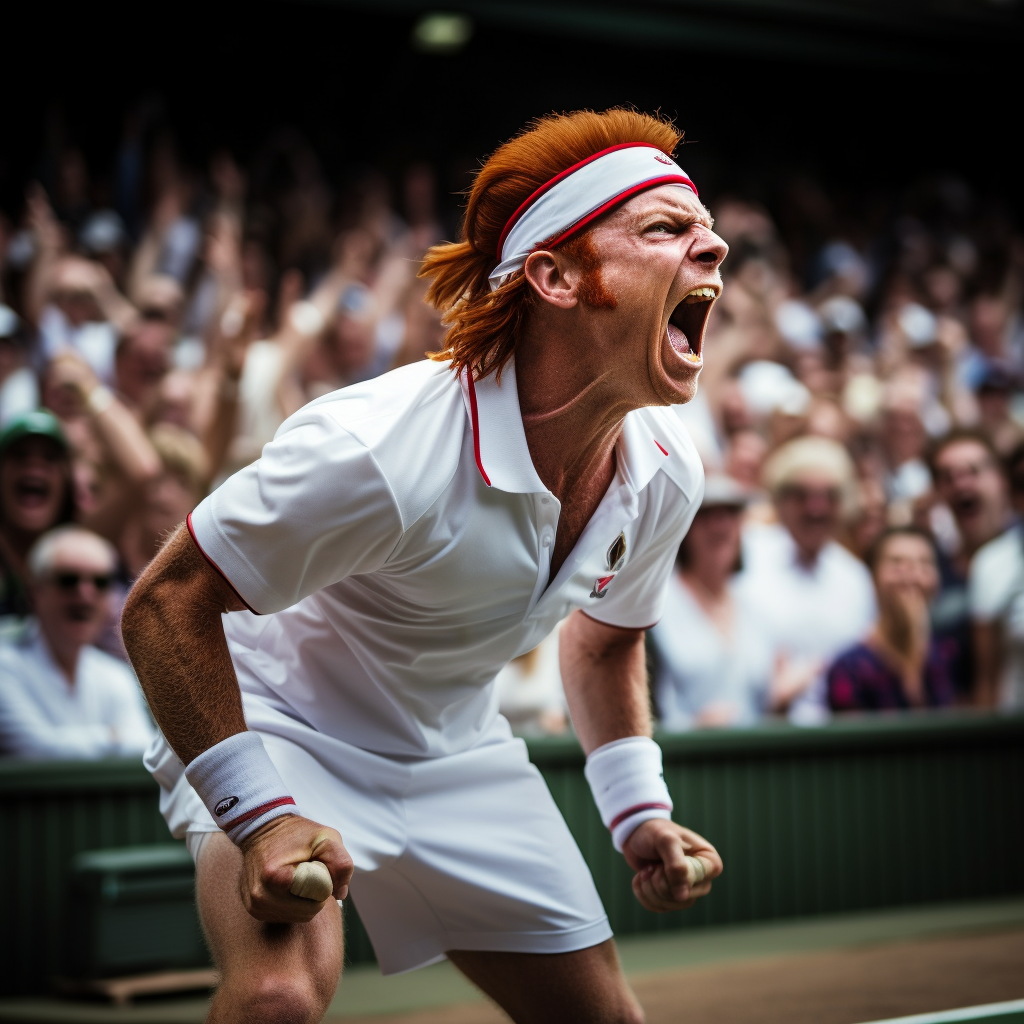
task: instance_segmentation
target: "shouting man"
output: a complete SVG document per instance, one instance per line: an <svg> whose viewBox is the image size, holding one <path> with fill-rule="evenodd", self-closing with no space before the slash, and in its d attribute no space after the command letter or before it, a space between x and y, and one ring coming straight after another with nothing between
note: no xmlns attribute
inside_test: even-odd
<svg viewBox="0 0 1024 1024"><path fill-rule="evenodd" d="M655 912L682 909L707 892L722 863L708 841L675 823L649 721L643 631L658 619L678 544L701 501L701 462L670 406L693 398L702 362L702 337L726 252L693 185L671 156L681 137L672 125L630 110L547 117L497 151L478 173L469 196L463 241L431 249L422 271L449 327L444 353L315 401L285 422L257 462L235 475L197 507L133 589L124 613L124 639L164 736L148 753L171 830L185 836L196 859L199 908L222 979L211 1021L318 1021L332 999L342 964L342 920L333 899L319 903L291 894L297 865L314 859L328 868L337 901L352 891L385 973L401 972L447 958L518 1021L637 1021L642 1016L619 968L608 924L584 862L539 775L497 711L495 673L569 617L560 639L564 686L599 812L634 874L635 897Z"/></svg>

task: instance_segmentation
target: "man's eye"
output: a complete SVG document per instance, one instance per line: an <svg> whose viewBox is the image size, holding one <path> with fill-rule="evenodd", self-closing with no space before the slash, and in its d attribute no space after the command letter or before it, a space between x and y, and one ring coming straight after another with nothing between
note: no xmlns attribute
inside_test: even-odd
<svg viewBox="0 0 1024 1024"><path fill-rule="evenodd" d="M652 232L661 233L671 233L675 230L673 226L666 223L659 223L651 226L648 230Z"/></svg>

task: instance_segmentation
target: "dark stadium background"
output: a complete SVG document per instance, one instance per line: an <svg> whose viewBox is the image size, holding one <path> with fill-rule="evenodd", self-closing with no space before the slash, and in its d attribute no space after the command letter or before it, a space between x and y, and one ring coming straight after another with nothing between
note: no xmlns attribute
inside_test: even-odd
<svg viewBox="0 0 1024 1024"><path fill-rule="evenodd" d="M675 115L688 136L680 162L712 196L732 189L773 202L778 181L797 168L848 193L851 215L922 175L955 171L981 195L999 194L1019 209L1019 169L1013 156L1019 124L1022 7L1014 0L720 0L716 3L656 0L639 3L462 3L475 31L467 45L454 53L423 53L410 42L416 21L433 6L404 0L347 3L267 2L214 4L184 3L123 6L40 4L6 7L0 41L3 116L0 137L0 207L16 212L25 181L38 173L50 113L57 110L90 164L111 158L127 107L144 97L159 97L183 157L198 166L225 143L244 161L276 125L294 125L309 139L333 177L360 165L395 173L414 159L427 159L439 169L441 188L450 194L464 187L475 161L533 117L546 111L629 103Z"/></svg>

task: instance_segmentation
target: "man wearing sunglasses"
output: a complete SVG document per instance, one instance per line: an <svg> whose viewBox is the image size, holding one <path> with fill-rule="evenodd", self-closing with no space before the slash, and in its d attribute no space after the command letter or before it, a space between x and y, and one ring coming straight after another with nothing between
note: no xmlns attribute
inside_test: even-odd
<svg viewBox="0 0 1024 1024"><path fill-rule="evenodd" d="M0 645L0 754L46 758L90 758L142 752L149 742L152 730L136 681L127 666L92 645L106 623L110 612L108 595L115 564L115 552L105 540L77 526L62 526L40 537L29 553L30 588L35 614L15 641Z"/></svg>

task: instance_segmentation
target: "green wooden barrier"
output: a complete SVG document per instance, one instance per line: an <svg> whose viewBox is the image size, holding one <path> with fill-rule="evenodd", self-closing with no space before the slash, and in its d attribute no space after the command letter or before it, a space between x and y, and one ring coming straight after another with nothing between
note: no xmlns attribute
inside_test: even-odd
<svg viewBox="0 0 1024 1024"><path fill-rule="evenodd" d="M582 774L583 757L574 739L531 740L530 750L590 864L616 933L624 934L957 899L977 899L1024 891L1024 717L938 715L843 722L808 731L783 727L659 736L678 819L710 838L723 854L727 869L709 897L684 914L654 915L641 910L631 894L628 871L601 825ZM167 842L167 830L157 810L157 786L136 761L22 762L0 760L0 969L0 995L42 992L66 964L69 868L75 855L90 850ZM373 958L368 940L354 913L349 915L346 928L350 963Z"/></svg>
<svg viewBox="0 0 1024 1024"><path fill-rule="evenodd" d="M658 915L644 911L631 895L629 869L613 850L582 778L583 759L575 740L531 742L531 752L588 861L617 935L961 899L979 899L1024 891L1024 717L926 715L844 721L817 729L765 728L657 736L665 754L665 776L675 804L674 817L715 843L727 867L711 895L683 914Z"/></svg>

